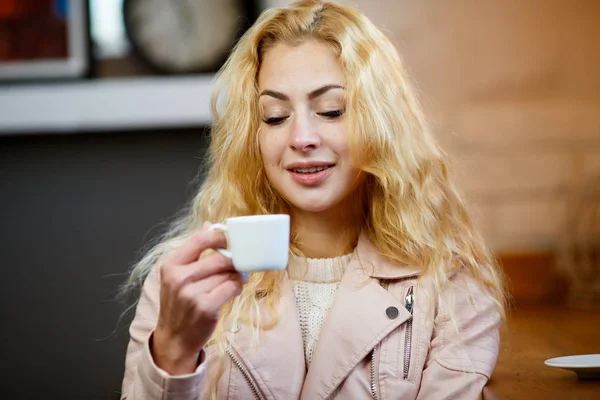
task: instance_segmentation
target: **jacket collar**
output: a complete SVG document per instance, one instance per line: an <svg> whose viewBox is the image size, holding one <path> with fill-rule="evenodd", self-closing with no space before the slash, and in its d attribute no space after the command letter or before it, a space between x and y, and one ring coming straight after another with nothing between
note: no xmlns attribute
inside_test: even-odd
<svg viewBox="0 0 600 400"><path fill-rule="evenodd" d="M386 280L403 279L417 276L422 272L419 268L408 265L400 265L392 261L381 255L370 241L366 232L362 231L360 235L355 253L366 274L373 278Z"/></svg>
<svg viewBox="0 0 600 400"><path fill-rule="evenodd" d="M244 324L237 333L227 333L227 339L247 367L263 394L269 399L278 398L305 399L328 398L356 365L370 353L377 343L411 317L402 300L395 297L382 287L378 280L402 279L416 276L420 273L416 267L398 265L380 255L364 233L360 235L355 253L349 263L324 323L311 365L306 374L304 349L292 285L289 279L282 280L282 294L277 307L277 313L280 319L279 323L271 329L262 332L260 347L252 347L252 329ZM396 307L400 313L394 320L385 315L388 307Z"/></svg>
<svg viewBox="0 0 600 400"><path fill-rule="evenodd" d="M357 364L366 357L381 340L411 317L402 300L397 298L381 286L379 281L371 278L397 279L415 276L418 272L414 268L400 267L378 255L366 237L361 237L357 250L347 268L322 328L313 359L307 374L302 393L302 399L329 398ZM385 310L394 306L398 311L397 318L389 318Z"/></svg>

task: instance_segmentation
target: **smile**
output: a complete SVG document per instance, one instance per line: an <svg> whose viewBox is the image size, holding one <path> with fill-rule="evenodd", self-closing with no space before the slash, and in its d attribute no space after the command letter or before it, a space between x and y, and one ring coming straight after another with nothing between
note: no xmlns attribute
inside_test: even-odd
<svg viewBox="0 0 600 400"><path fill-rule="evenodd" d="M304 186L313 186L321 183L327 179L335 166L335 164L321 163L316 164L294 165L290 165L286 169L290 174L291 178L296 182Z"/></svg>
<svg viewBox="0 0 600 400"><path fill-rule="evenodd" d="M317 167L298 169L292 169L292 171L297 173L306 174L314 173L322 171L330 167L331 166L323 166L321 167Z"/></svg>

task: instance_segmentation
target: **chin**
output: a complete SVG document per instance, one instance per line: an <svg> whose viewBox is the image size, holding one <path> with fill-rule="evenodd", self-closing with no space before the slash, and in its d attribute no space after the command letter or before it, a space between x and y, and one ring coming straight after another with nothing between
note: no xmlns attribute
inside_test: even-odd
<svg viewBox="0 0 600 400"><path fill-rule="evenodd" d="M297 205L292 203L293 207L300 210L301 210L305 212L314 213L319 213L324 212L330 209L332 207L328 205L303 204L299 204Z"/></svg>
<svg viewBox="0 0 600 400"><path fill-rule="evenodd" d="M327 211L333 208L338 202L333 201L330 199L324 199L322 196L317 198L288 199L288 202L295 208L301 210L305 212L315 213L319 213Z"/></svg>

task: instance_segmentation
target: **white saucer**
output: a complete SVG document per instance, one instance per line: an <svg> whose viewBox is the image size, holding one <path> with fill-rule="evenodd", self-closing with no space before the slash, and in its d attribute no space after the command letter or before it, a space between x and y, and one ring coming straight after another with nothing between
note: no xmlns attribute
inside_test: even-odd
<svg viewBox="0 0 600 400"><path fill-rule="evenodd" d="M586 355L579 355L560 357L549 359L545 361L545 365L552 367L560 368L572 371L576 373L580 379L600 379L600 354L588 354Z"/></svg>

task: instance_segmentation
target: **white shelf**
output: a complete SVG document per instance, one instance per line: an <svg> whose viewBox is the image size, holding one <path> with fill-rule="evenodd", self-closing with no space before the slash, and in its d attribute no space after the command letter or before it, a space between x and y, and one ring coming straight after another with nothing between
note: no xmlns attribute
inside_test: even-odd
<svg viewBox="0 0 600 400"><path fill-rule="evenodd" d="M24 133L72 133L84 131L113 130L127 130L151 128L206 126L211 123L210 102L213 74L181 77L165 77L114 79L28 85L16 85L0 86L0 135Z"/></svg>

